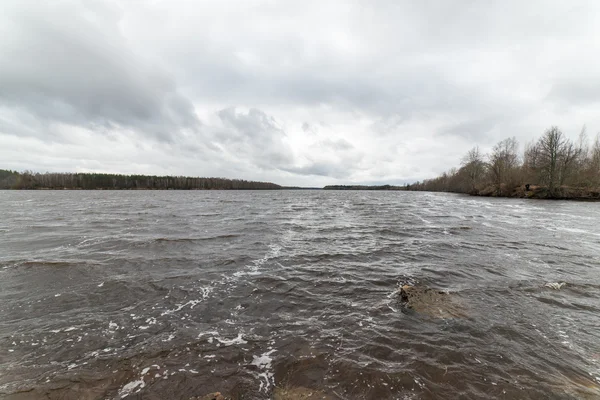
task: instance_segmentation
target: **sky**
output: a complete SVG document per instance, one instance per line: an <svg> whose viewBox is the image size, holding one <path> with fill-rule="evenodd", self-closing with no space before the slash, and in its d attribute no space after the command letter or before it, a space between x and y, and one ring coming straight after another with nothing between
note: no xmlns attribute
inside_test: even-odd
<svg viewBox="0 0 600 400"><path fill-rule="evenodd" d="M575 141L584 124L591 139L600 131L600 2L593 0L489 0L409 0L288 1L284 0L147 0L1 0L0 5L0 169L60 172L95 172L226 177L275 182L283 185L320 186L330 184L401 184L431 178L459 164L462 156L475 145L485 152L502 139L515 136L523 147L554 124Z"/></svg>

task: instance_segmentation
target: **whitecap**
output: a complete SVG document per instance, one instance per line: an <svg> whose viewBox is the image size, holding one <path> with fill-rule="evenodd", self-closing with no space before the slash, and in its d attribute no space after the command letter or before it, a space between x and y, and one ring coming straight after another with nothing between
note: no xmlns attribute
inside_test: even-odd
<svg viewBox="0 0 600 400"><path fill-rule="evenodd" d="M274 384L273 379L274 375L272 371L272 364L273 358L269 356L277 350L272 349L264 353L259 356L253 356L253 360L250 364L257 367L262 371L258 375L259 379L261 380L259 390L267 392L269 387Z"/></svg>
<svg viewBox="0 0 600 400"><path fill-rule="evenodd" d="M130 382L123 386L119 392L119 394L120 398L124 398L128 396L136 389L137 389L136 393L137 392L143 388L145 387L145 383L142 379Z"/></svg>
<svg viewBox="0 0 600 400"><path fill-rule="evenodd" d="M215 338L217 341L226 346L230 346L234 344L247 344L248 342L242 338L242 333L239 333L237 337L229 340L225 339L222 339L218 337Z"/></svg>

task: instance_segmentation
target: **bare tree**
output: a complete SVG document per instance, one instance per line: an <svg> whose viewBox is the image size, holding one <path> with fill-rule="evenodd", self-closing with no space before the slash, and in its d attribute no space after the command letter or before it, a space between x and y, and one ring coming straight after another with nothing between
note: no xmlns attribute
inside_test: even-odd
<svg viewBox="0 0 600 400"><path fill-rule="evenodd" d="M568 179L577 172L577 162L580 156L580 149L568 140L566 140L559 156L559 168L560 166L559 185L561 186L566 184Z"/></svg>
<svg viewBox="0 0 600 400"><path fill-rule="evenodd" d="M600 132L596 136L594 143L589 153L588 164L586 170L586 174L588 178L588 185L597 189L600 185Z"/></svg>
<svg viewBox="0 0 600 400"><path fill-rule="evenodd" d="M479 147L476 146L469 151L463 158L461 162L462 168L461 168L464 172L468 181L469 192L473 194L477 192L477 188L480 182L484 175L485 171L485 163L482 155L480 151Z"/></svg>
<svg viewBox="0 0 600 400"><path fill-rule="evenodd" d="M581 130L578 141L572 143L556 126L546 130L541 138L527 145L523 153L523 163L521 164L517 153L518 145L515 138L506 139L498 143L489 155L482 156L477 146L470 150L461 160L461 167L458 171L452 170L437 178L427 180L410 186L412 190L447 191L489 196L504 196L523 195L520 191L514 190L521 184L528 183L546 186L547 190L539 192L535 195L549 198L582 196L588 198L597 198L600 187L600 132L596 137L594 144L589 146L585 124ZM579 188L577 190L560 191L561 187ZM486 157L487 163L482 160Z"/></svg>
<svg viewBox="0 0 600 400"><path fill-rule="evenodd" d="M519 158L517 153L518 149L518 144L515 137L504 140L495 145L492 152L489 157L489 168L494 186L498 195L505 195L506 189L507 186L511 186L514 182L516 174L516 170L519 166Z"/></svg>
<svg viewBox="0 0 600 400"><path fill-rule="evenodd" d="M571 173L574 164L579 155L579 149L569 140L564 135L555 125L545 132L539 140L537 144L539 155L539 161L538 166L541 181L548 186L548 190L551 195L555 195L559 187L565 184L566 180Z"/></svg>

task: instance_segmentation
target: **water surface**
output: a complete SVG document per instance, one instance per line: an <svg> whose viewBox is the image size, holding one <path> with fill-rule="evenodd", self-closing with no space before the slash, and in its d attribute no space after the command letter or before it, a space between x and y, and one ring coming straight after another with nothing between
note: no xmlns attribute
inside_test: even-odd
<svg viewBox="0 0 600 400"><path fill-rule="evenodd" d="M571 399L600 398L600 203L587 203L476 198L445 194L397 192L277 191L268 192L178 191L0 191L0 397L8 399L183 399L219 390L235 399L269 399L275 387L308 387L340 399ZM394 291L400 283L420 284L446 291L461 314L436 316L403 308ZM546 282L567 282L561 291L543 287Z"/></svg>

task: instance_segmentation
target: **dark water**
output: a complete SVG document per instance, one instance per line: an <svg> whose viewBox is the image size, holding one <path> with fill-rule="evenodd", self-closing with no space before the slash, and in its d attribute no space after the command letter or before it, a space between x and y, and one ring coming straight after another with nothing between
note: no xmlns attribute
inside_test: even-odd
<svg viewBox="0 0 600 400"><path fill-rule="evenodd" d="M0 193L0 398L14 399L182 399L219 390L235 399L271 399L275 387L307 387L339 399L561 399L600 398L600 203L553 202L473 198L429 193L288 191L280 192L210 192L4 191ZM398 284L410 282L445 290L448 298L462 312L443 316L404 309L394 293ZM567 282L560 291L543 287L546 282Z"/></svg>

